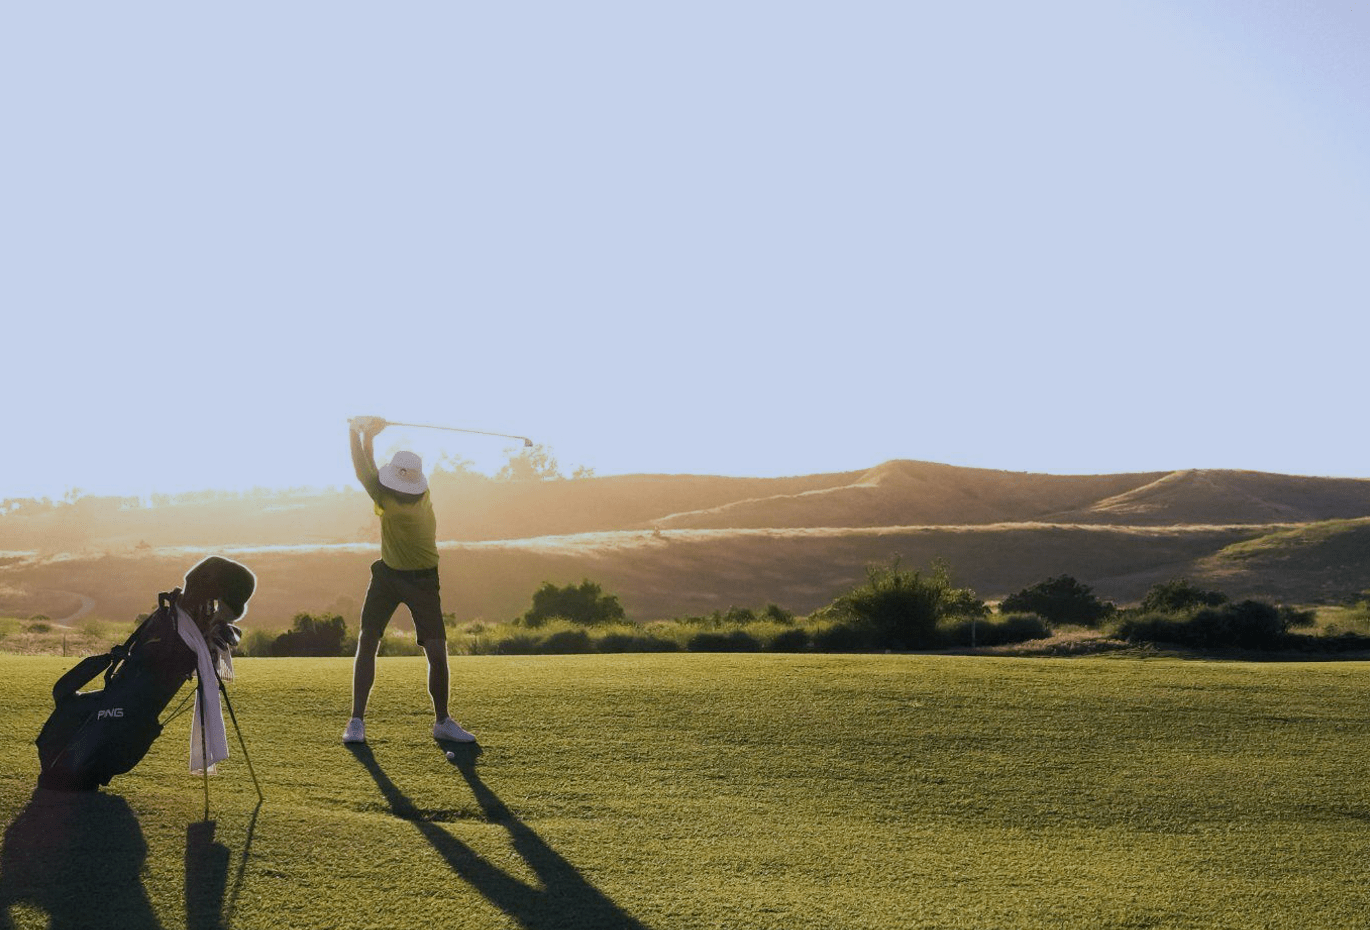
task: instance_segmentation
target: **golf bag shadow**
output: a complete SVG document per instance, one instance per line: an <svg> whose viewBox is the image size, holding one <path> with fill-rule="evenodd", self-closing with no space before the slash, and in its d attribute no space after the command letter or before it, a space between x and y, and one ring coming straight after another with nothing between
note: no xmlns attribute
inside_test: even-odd
<svg viewBox="0 0 1370 930"><path fill-rule="evenodd" d="M196 655L182 640L178 632L176 603L181 590L159 594L158 607L121 646L115 646L109 653L84 659L57 681L53 689L55 708L36 739L40 763L39 787L62 790L93 790L137 765L163 730L159 715L196 670ZM82 693L77 691L103 672L104 689Z"/></svg>

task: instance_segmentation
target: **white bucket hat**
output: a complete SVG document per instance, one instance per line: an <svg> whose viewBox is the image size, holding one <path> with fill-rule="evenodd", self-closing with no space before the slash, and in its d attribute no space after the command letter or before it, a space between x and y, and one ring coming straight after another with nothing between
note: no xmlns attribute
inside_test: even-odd
<svg viewBox="0 0 1370 930"><path fill-rule="evenodd" d="M379 481L385 487L404 494L422 494L429 486L422 470L421 456L409 451L400 451L395 454L390 463L379 468Z"/></svg>

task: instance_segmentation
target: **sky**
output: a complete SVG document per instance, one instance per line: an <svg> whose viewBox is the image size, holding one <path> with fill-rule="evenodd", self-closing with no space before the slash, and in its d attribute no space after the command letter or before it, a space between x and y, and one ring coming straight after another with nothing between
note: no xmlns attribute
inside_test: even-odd
<svg viewBox="0 0 1370 930"><path fill-rule="evenodd" d="M1370 312L1370 6L1266 0L977 2L406 3L310 2L201 5L133 2L117 4L6 4L0 14L0 305L4 312L0 498L350 485L346 419L357 414L526 435L551 450L565 471L773 476L865 469L894 458L1059 475L1229 467L1292 474L1370 477L1361 401ZM390 427L376 443L382 461L400 447L494 471L513 444L500 439Z"/></svg>

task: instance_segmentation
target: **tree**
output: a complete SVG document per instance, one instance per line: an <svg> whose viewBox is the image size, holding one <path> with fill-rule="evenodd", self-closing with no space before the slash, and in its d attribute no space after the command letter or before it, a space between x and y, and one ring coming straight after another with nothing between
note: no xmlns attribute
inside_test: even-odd
<svg viewBox="0 0 1370 930"><path fill-rule="evenodd" d="M462 456L443 452L432 469L435 478L439 473L454 476L468 477L479 474L475 470L473 461Z"/></svg>
<svg viewBox="0 0 1370 930"><path fill-rule="evenodd" d="M580 585L568 585L560 588L546 581L533 595L532 606L523 616L523 621L527 626L536 627L553 618L561 618L583 625L594 625L625 620L625 611L615 595L605 594L599 584L583 579Z"/></svg>
<svg viewBox="0 0 1370 930"><path fill-rule="evenodd" d="M1147 592L1140 605L1140 609L1145 612L1175 613L1184 612L1203 607L1215 607L1228 602L1229 598L1221 592L1202 589L1187 579L1182 578L1156 584Z"/></svg>
<svg viewBox="0 0 1370 930"><path fill-rule="evenodd" d="M1113 604L1101 601L1094 595L1091 588L1068 575L1063 574L1038 583L1009 596L1002 601L1000 607L1001 613L1033 613L1053 624L1074 624L1093 626L1116 610Z"/></svg>
<svg viewBox="0 0 1370 930"><path fill-rule="evenodd" d="M511 455L504 466L496 474L494 479L504 481L555 480L563 478L556 459L547 447L538 444L531 447L526 447Z"/></svg>

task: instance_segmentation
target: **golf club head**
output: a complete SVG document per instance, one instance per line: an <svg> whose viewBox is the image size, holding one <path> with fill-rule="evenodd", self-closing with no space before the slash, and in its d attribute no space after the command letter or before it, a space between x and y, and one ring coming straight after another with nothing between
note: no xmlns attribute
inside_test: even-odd
<svg viewBox="0 0 1370 930"><path fill-rule="evenodd" d="M524 448L531 448L535 445L532 440L528 438L524 438Z"/></svg>

